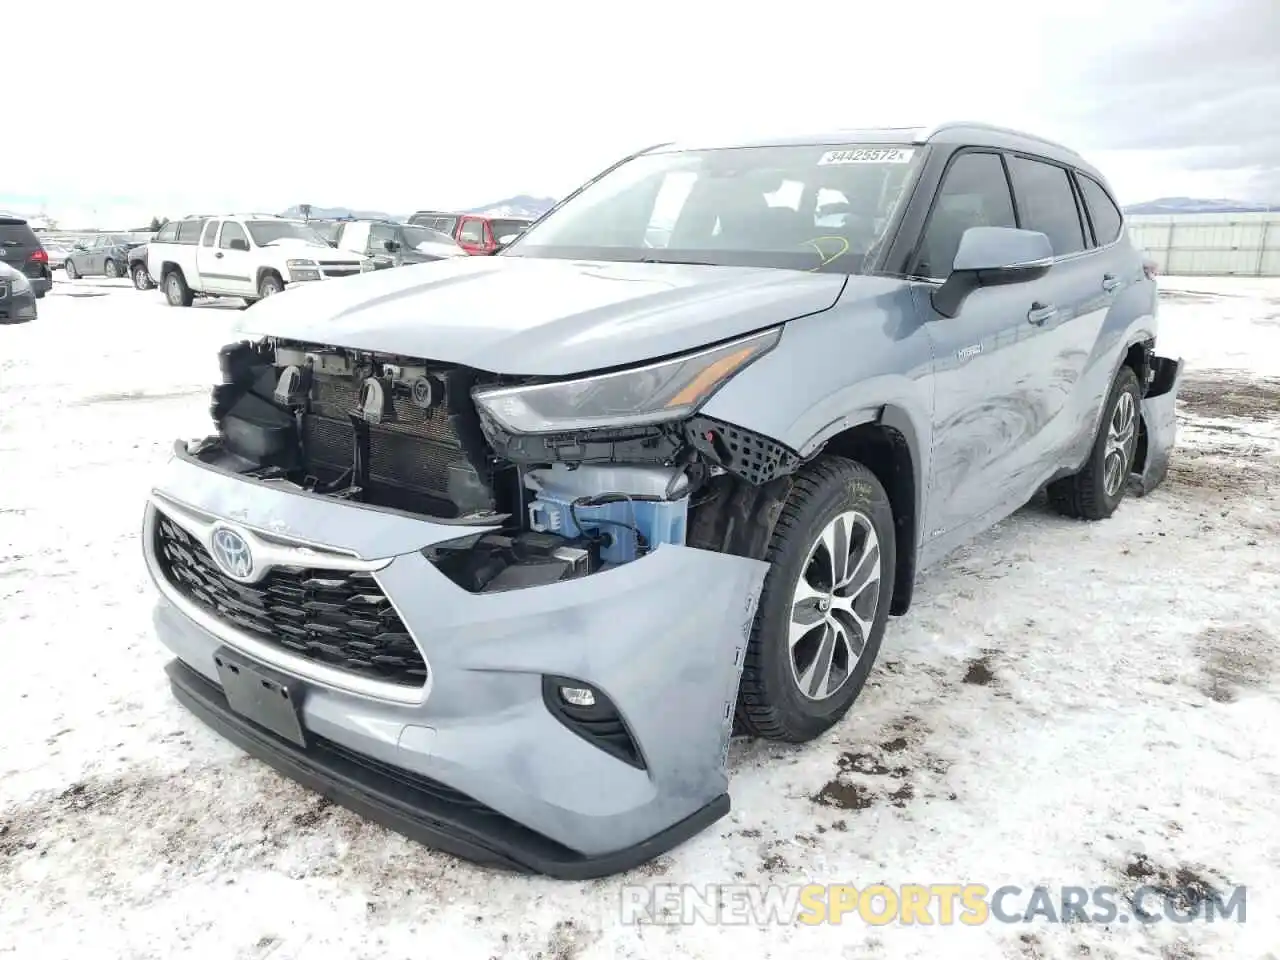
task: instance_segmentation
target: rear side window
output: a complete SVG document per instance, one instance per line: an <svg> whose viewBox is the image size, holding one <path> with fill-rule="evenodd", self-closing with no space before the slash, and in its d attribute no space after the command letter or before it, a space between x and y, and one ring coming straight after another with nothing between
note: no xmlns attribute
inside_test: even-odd
<svg viewBox="0 0 1280 960"><path fill-rule="evenodd" d="M993 153L967 152L959 155L951 162L934 202L923 236L913 275L932 278L944 278L950 275L963 233L971 227L983 226L1012 227L1016 225L1009 185L1000 156Z"/></svg>
<svg viewBox="0 0 1280 960"><path fill-rule="evenodd" d="M179 223L176 241L183 244L196 244L198 241L203 228L207 221L203 220L187 220Z"/></svg>
<svg viewBox="0 0 1280 960"><path fill-rule="evenodd" d="M163 226L158 232L155 238L156 242L176 242L178 225L174 223L170 223Z"/></svg>
<svg viewBox="0 0 1280 960"><path fill-rule="evenodd" d="M203 234L201 245L205 247L213 247L217 230L217 221L210 221Z"/></svg>
<svg viewBox="0 0 1280 960"><path fill-rule="evenodd" d="M1062 256L1083 251L1086 245L1080 214L1067 170L1051 164L1016 156L1009 156L1008 163L1022 228L1041 232L1049 236L1054 256Z"/></svg>
<svg viewBox="0 0 1280 960"><path fill-rule="evenodd" d="M1113 242L1119 237L1122 224L1122 215L1118 208L1102 186L1087 176L1078 174L1077 181L1081 189L1093 227L1097 246L1104 246Z"/></svg>

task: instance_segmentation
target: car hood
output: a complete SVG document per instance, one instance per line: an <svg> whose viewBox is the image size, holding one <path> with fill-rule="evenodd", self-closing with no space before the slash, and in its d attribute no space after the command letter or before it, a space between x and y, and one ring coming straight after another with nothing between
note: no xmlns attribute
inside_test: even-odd
<svg viewBox="0 0 1280 960"><path fill-rule="evenodd" d="M692 349L830 308L848 279L842 275L759 268L557 260L497 256L457 258L355 276L333 283L300 285L254 305L237 323L241 335L264 335L455 363L497 373L558 376L635 363Z"/></svg>

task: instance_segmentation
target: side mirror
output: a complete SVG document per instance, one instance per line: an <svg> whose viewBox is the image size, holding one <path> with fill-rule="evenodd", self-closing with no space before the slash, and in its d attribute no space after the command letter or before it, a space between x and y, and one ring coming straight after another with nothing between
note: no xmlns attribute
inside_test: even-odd
<svg viewBox="0 0 1280 960"><path fill-rule="evenodd" d="M390 252L396 252L402 247L399 241L392 239L388 239L383 242L384 249Z"/></svg>
<svg viewBox="0 0 1280 960"><path fill-rule="evenodd" d="M250 248L247 240L240 238L234 238L229 241L229 249L244 252L248 252Z"/></svg>
<svg viewBox="0 0 1280 960"><path fill-rule="evenodd" d="M962 235L951 273L943 284L933 292L931 300L935 310L944 317L955 317L968 295L980 287L1026 282L1044 276L1052 266L1053 250L1049 238L1041 232L1005 227L970 227Z"/></svg>

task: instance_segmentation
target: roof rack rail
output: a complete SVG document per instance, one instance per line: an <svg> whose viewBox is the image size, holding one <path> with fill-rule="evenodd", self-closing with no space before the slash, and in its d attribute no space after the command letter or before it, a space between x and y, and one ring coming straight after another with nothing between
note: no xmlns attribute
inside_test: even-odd
<svg viewBox="0 0 1280 960"><path fill-rule="evenodd" d="M1064 144L1042 136L1018 129L980 121L949 121L938 124L927 130L924 136L926 142L938 133L948 130L960 128L968 128L1009 135L1041 143L1063 151L1076 157L1080 157L1078 151Z"/></svg>

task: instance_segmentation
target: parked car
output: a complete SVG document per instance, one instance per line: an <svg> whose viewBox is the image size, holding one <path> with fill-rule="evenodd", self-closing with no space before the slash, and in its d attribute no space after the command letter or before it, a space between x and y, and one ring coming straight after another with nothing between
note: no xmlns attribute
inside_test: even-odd
<svg viewBox="0 0 1280 960"><path fill-rule="evenodd" d="M22 272L0 261L0 323L8 324L26 322L37 319L37 295L33 286L33 281Z"/></svg>
<svg viewBox="0 0 1280 960"><path fill-rule="evenodd" d="M929 131L877 130L645 150L590 181L498 254L308 286L253 308L254 335L223 348L211 409L217 433L193 445L178 440L145 510L144 558L161 595L156 622L177 699L242 748L338 801L457 855L578 880L629 869L696 833L729 811L725 757L731 730L794 743L821 737L850 710L874 666L890 615L907 614L918 574L1046 489L1050 505L1069 516L1097 522L1163 479L1173 443L1181 361L1157 355L1157 292L1103 175L1070 148L1000 128L954 123ZM648 230L656 214L673 218L660 249Z"/></svg>
<svg viewBox="0 0 1280 960"><path fill-rule="evenodd" d="M127 270L135 288L141 291L155 289L156 283L150 274L148 266L149 248L149 242L144 242L130 248L127 254Z"/></svg>
<svg viewBox="0 0 1280 960"><path fill-rule="evenodd" d="M388 221L357 220L338 223L334 238L335 245L339 248L370 257L376 269L423 263L467 255L466 251L447 235L424 227Z"/></svg>
<svg viewBox="0 0 1280 960"><path fill-rule="evenodd" d="M267 215L254 214L241 216L193 218L166 224L148 246L148 271L157 280L171 306L191 306L195 296L233 296L256 302L300 283L348 277L373 268L363 257L331 248L314 230L302 223Z"/></svg>
<svg viewBox="0 0 1280 960"><path fill-rule="evenodd" d="M533 222L527 219L505 217L501 218L470 214L446 214L429 211L421 211L409 217L409 223L427 227L449 235L470 255L489 255L500 249L503 245L512 241Z"/></svg>
<svg viewBox="0 0 1280 960"><path fill-rule="evenodd" d="M61 269L64 266L66 258L69 253L68 248L59 242L40 238L41 245L45 251L48 258L48 263L51 270Z"/></svg>
<svg viewBox="0 0 1280 960"><path fill-rule="evenodd" d="M0 263L19 271L29 280L36 298L43 298L52 286L52 276L48 255L26 220L6 215L0 215Z"/></svg>
<svg viewBox="0 0 1280 960"><path fill-rule="evenodd" d="M129 251L143 243L125 235L106 234L73 244L64 263L67 278L73 280L80 277L103 276L110 278L126 277L129 273Z"/></svg>

